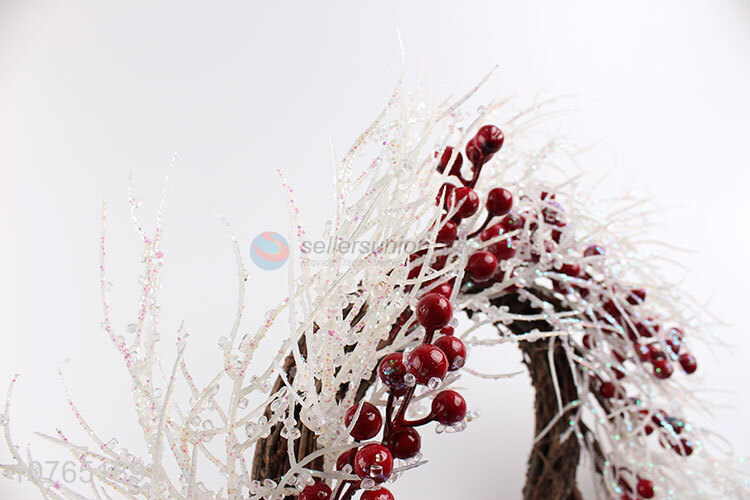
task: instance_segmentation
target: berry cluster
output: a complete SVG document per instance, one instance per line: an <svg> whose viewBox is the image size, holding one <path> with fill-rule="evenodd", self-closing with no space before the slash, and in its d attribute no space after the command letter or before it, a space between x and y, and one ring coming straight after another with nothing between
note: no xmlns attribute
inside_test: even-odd
<svg viewBox="0 0 750 500"><path fill-rule="evenodd" d="M591 370L597 397L604 409L620 402L623 406L636 404L627 392L627 375L635 366L647 366L658 381L672 377L677 362L688 375L697 370L696 360L684 347L684 337L681 328L661 325L647 309L645 289L615 285L604 277L605 250L600 245L590 245L576 252L565 251L562 263L549 258L559 246L568 249L576 243L569 235L565 211L553 193L540 192L536 209L515 207L513 192L502 186L488 190L484 204L486 215L480 227L460 229L481 210L480 196L475 190L482 168L502 147L504 138L499 128L487 124L466 144L465 155L471 165L469 175L463 172L463 155L449 146L439 157L437 171L444 174L448 170L448 181L441 186L435 202L444 210L435 241L441 248L451 249L463 233L476 249L467 259L463 281L459 284L462 292L476 293L500 283L500 294L517 292L528 285L520 276L530 268L541 271L550 284L548 292L560 307L575 309L576 305L587 304L593 327L587 329L576 348L583 358L594 352L611 354L615 362L606 364L606 370ZM406 411L419 385L438 390L448 372L459 370L466 360L466 348L450 324L453 314L451 302L456 281L452 278L440 282L428 281L414 311L406 309L392 327L390 341L394 340L401 328L415 318L425 331L421 343L408 352L394 352L382 358L378 367L379 378L389 392L384 413L372 403L364 402L349 408L344 421L357 446L343 453L337 460L336 470L357 474L359 481L342 481L334 493L323 481L306 486L300 496L302 500L347 500L360 488L364 500L386 500L394 497L386 488L380 487L394 472L394 459L412 459L420 454L421 440L417 427L434 421L443 426L460 426L467 414L466 401L454 390L443 390L433 396L430 415L415 421L406 420ZM667 416L663 410L638 409L631 418L641 421L644 434L649 435L656 429L645 420L649 418L660 430L660 443L681 455L691 455L693 444L686 438L675 439L685 428L681 420ZM624 470L614 470L625 500L633 498L654 498L653 482ZM410 254L409 280L424 274L424 265L439 272L455 256L444 250L427 263L428 249ZM370 440L381 434L383 439L358 446L360 442ZM626 477L636 481L633 489Z"/></svg>

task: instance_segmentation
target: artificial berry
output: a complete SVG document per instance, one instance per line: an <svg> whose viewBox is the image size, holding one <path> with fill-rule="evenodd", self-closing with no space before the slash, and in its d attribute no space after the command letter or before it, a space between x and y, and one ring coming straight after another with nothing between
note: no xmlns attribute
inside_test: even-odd
<svg viewBox="0 0 750 500"><path fill-rule="evenodd" d="M467 408L465 400L458 392L451 390L447 390L441 392L434 397L432 404L432 414L437 421L444 425L453 425L463 420L466 414Z"/></svg>
<svg viewBox="0 0 750 500"><path fill-rule="evenodd" d="M511 258L516 255L516 250L513 245L510 239L507 239L494 243L488 247L488 250L495 256L497 260L507 260Z"/></svg>
<svg viewBox="0 0 750 500"><path fill-rule="evenodd" d="M588 247L587 247L584 252L584 256L588 257L597 256L601 256L605 254L603 248L598 245L592 245Z"/></svg>
<svg viewBox="0 0 750 500"><path fill-rule="evenodd" d="M442 380L448 371L449 365L446 355L441 349L431 344L422 344L413 349L408 355L407 364L408 371L415 376L416 382L423 385L427 385L431 379L436 378Z"/></svg>
<svg viewBox="0 0 750 500"><path fill-rule="evenodd" d="M486 205L488 213L492 216L498 216L508 214L512 208L513 200L512 193L506 189L502 188L493 188L488 194Z"/></svg>
<svg viewBox="0 0 750 500"><path fill-rule="evenodd" d="M457 224L451 221L446 221L444 225L440 229L437 234L436 241L439 243L443 243L449 245L453 243L457 238Z"/></svg>
<svg viewBox="0 0 750 500"><path fill-rule="evenodd" d="M421 448L421 438L419 432L412 427L405 427L394 430L388 438L388 446L392 453L393 457L401 459L408 459L417 455Z"/></svg>
<svg viewBox="0 0 750 500"><path fill-rule="evenodd" d="M674 451L680 455L685 456L691 456L694 450L692 443L684 438L682 438L679 444L674 444L672 447Z"/></svg>
<svg viewBox="0 0 750 500"><path fill-rule="evenodd" d="M445 282L439 285L430 291L433 293L437 293L449 300L452 293L453 288L449 283Z"/></svg>
<svg viewBox="0 0 750 500"><path fill-rule="evenodd" d="M504 233L504 229L500 223L499 223L485 229L480 235L481 241L488 241L494 238L499 236Z"/></svg>
<svg viewBox="0 0 750 500"><path fill-rule="evenodd" d="M688 374L694 373L697 369L697 362L695 358L692 354L686 352L679 356L679 362L684 371Z"/></svg>
<svg viewBox="0 0 750 500"><path fill-rule="evenodd" d="M483 155L487 156L491 156L501 149L504 141L504 136L501 130L497 127L493 125L486 125L480 128L475 137L476 144L480 149Z"/></svg>
<svg viewBox="0 0 750 500"><path fill-rule="evenodd" d="M561 220L561 216L563 209L561 205L555 201L549 201L550 207L545 207L542 211L543 218L546 223L553 226L565 226L566 224Z"/></svg>
<svg viewBox="0 0 750 500"><path fill-rule="evenodd" d="M354 471L360 478L364 479L368 477L378 483L384 482L391 474L393 467L393 458L388 448L380 444L372 443L364 446L357 451L354 460Z"/></svg>
<svg viewBox="0 0 750 500"><path fill-rule="evenodd" d="M501 220L501 224L504 230L509 232L515 230L523 228L525 224L525 220L524 217L513 213L509 213Z"/></svg>
<svg viewBox="0 0 750 500"><path fill-rule="evenodd" d="M453 336L442 336L433 343L444 352L447 358L449 366L448 371L454 371L458 370L464 365L466 357L466 349L463 342L459 339Z"/></svg>
<svg viewBox="0 0 750 500"><path fill-rule="evenodd" d="M469 257L466 269L473 279L477 281L484 281L492 277L497 269L498 263L497 257L488 251L477 251Z"/></svg>
<svg viewBox="0 0 750 500"><path fill-rule="evenodd" d="M440 333L447 336L451 336L453 335L455 330L454 327L450 326L446 326L440 330Z"/></svg>
<svg viewBox="0 0 750 500"><path fill-rule="evenodd" d="M305 487L299 495L297 500L329 500L332 494L331 488L326 483L319 481L317 481Z"/></svg>
<svg viewBox="0 0 750 500"><path fill-rule="evenodd" d="M560 273L573 277L577 277L580 273L581 269L579 264L566 264L561 265Z"/></svg>
<svg viewBox="0 0 750 500"><path fill-rule="evenodd" d="M462 187L456 188L454 190L448 199L448 204L447 208L451 209L455 207L458 207L454 217L461 219L470 217L476 213L479 207L479 198L475 191L469 187L463 186Z"/></svg>
<svg viewBox="0 0 750 500"><path fill-rule="evenodd" d="M665 342L669 347L672 352L676 355L679 354L680 349L682 344L683 334L681 330L677 328L672 328L669 332L667 338Z"/></svg>
<svg viewBox="0 0 750 500"><path fill-rule="evenodd" d="M403 362L403 354L399 352L386 355L379 364L379 376L382 382L392 390L396 396L402 395L406 389L406 385L404 381L404 377L407 372L406 366Z"/></svg>
<svg viewBox="0 0 750 500"><path fill-rule="evenodd" d="M416 311L418 321L423 327L429 331L435 331L447 325L453 315L452 307L448 299L439 293L430 293L422 297L417 304Z"/></svg>
<svg viewBox="0 0 750 500"><path fill-rule="evenodd" d="M352 462L357 450L355 447L342 453L338 458L336 462L336 471L342 471L346 465L351 465Z"/></svg>
<svg viewBox="0 0 750 500"><path fill-rule="evenodd" d="M469 141L468 141L465 149L466 157L475 167L484 164L484 156L481 151L481 149L477 143L476 138L473 138Z"/></svg>
<svg viewBox="0 0 750 500"><path fill-rule="evenodd" d="M613 367L612 370L617 380L621 380L626 377L626 373L620 368L616 367Z"/></svg>
<svg viewBox="0 0 750 500"><path fill-rule="evenodd" d="M382 426L382 417L377 407L369 402L364 402L360 411L358 419L350 431L351 436L357 440L364 440L369 439L378 434ZM360 405L355 405L348 409L345 418L345 425L349 427Z"/></svg>
<svg viewBox="0 0 750 500"><path fill-rule="evenodd" d="M628 303L632 305L637 305L641 303L645 300L646 296L646 291L643 289L633 289L627 299Z"/></svg>
<svg viewBox="0 0 750 500"><path fill-rule="evenodd" d="M603 306L604 310L610 315L615 318L618 318L622 314L620 310L613 300L609 299Z"/></svg>
<svg viewBox="0 0 750 500"><path fill-rule="evenodd" d="M455 186L449 183L444 183L439 190L436 196L436 203L439 204L442 200L445 206L447 207L455 189Z"/></svg>
<svg viewBox="0 0 750 500"><path fill-rule="evenodd" d="M381 488L377 490L367 490L362 493L360 500L394 500L394 496L387 488Z"/></svg>
<svg viewBox="0 0 750 500"><path fill-rule="evenodd" d="M649 318L642 322L637 323L636 326L639 335L643 337L651 337L655 334L659 332L660 326L656 323L654 318Z"/></svg>
<svg viewBox="0 0 750 500"><path fill-rule="evenodd" d="M437 169L439 173L443 173L448 164L453 153L453 148L449 146L445 150L439 161ZM458 152L455 159L453 164L449 172L450 175L460 176L461 167L463 162L463 158L460 152Z"/></svg>
<svg viewBox="0 0 750 500"><path fill-rule="evenodd" d="M667 360L662 358L657 360L653 361L654 373L655 376L660 379L667 379L672 375L673 371L673 367L671 363Z"/></svg>
<svg viewBox="0 0 750 500"><path fill-rule="evenodd" d="M637 486L637 491L640 496L646 499L654 498L654 493L653 482L647 479L639 479Z"/></svg>
<svg viewBox="0 0 750 500"><path fill-rule="evenodd" d="M611 382L605 382L600 385L599 391L602 396L606 398L614 398L616 391L616 386Z"/></svg>

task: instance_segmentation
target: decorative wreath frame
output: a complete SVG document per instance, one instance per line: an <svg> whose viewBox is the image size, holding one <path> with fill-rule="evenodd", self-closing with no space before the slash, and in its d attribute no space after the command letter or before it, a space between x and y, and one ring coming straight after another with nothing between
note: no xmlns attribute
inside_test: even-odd
<svg viewBox="0 0 750 500"><path fill-rule="evenodd" d="M199 385L183 360L189 329L182 326L177 335L177 356L170 370L163 367L158 355L160 271L166 260L160 247L167 181L152 234L147 232L137 216L137 201L130 195L132 219L144 246L140 305L135 320L122 329L111 322L105 246L106 205L102 216L101 277L105 331L122 357L132 382L132 396L149 455L138 457L114 440L105 441L81 415L65 388L69 405L94 447L74 445L62 431L45 438L60 444L93 475L86 495L42 476L11 439L11 386L0 421L15 462L0 466L5 477L23 476L36 485L44 498L253 499L346 499L360 493L365 500L393 498L399 476L426 463L418 446L418 427L437 420L437 431L461 432L478 413L466 410L464 398L450 388L462 374L502 380L513 373L483 374L472 368L470 350L517 342L535 388L536 433L523 492L525 499L581 499L575 477L583 453L589 456L600 498L739 498L749 492L734 459L712 432L692 424L689 413L698 405L686 377L698 367L688 348L710 337L713 323L697 302L658 276L658 256L636 241L645 221L645 203L626 195L605 201L592 200L580 176L568 177L578 151L560 136L539 142L534 125L559 113L559 100L544 100L508 115L509 101L492 102L471 113L464 105L489 76L456 103L420 102L421 88L404 92L401 76L383 111L334 166L334 210L323 237L339 243L317 271L305 256L306 233L291 188L280 173L290 208L291 257L288 266L289 296L266 314L255 330L244 332L245 285L252 281L239 246L225 221L237 264L238 308L231 330L218 341L224 363L210 381ZM291 325L270 364L254 360L254 354L283 313ZM351 243L367 241L371 250L345 262ZM447 365L421 357L420 351L445 354ZM411 442L395 444L396 431L408 428ZM178 385L190 393L188 402L177 397ZM397 243L417 242L416 251Z"/></svg>

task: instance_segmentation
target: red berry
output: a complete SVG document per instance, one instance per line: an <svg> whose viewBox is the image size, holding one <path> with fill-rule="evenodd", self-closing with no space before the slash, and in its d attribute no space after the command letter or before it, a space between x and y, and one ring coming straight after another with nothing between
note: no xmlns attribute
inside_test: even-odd
<svg viewBox="0 0 750 500"><path fill-rule="evenodd" d="M679 353L682 343L683 335L681 330L677 328L671 328L665 341L665 342L669 347L670 349L675 355Z"/></svg>
<svg viewBox="0 0 750 500"><path fill-rule="evenodd" d="M435 240L439 243L443 243L449 245L453 243L457 238L457 226L454 222L450 221L446 221L444 225L440 229Z"/></svg>
<svg viewBox="0 0 750 500"><path fill-rule="evenodd" d="M486 160L484 155L475 137L467 143L465 150L466 156L469 161L476 167L483 164Z"/></svg>
<svg viewBox="0 0 750 500"><path fill-rule="evenodd" d="M513 257L516 253L516 249L514 248L510 239L506 239L495 243L489 246L488 249L496 258L498 260L507 260Z"/></svg>
<svg viewBox="0 0 750 500"><path fill-rule="evenodd" d="M396 396L402 395L406 389L406 385L404 381L404 377L407 372L406 366L403 362L403 354L399 352L387 355L380 362L378 371L381 381L393 391Z"/></svg>
<svg viewBox="0 0 750 500"><path fill-rule="evenodd" d="M653 361L654 373L656 377L660 379L664 379L668 378L672 375L673 371L672 364L668 360L664 359L658 359Z"/></svg>
<svg viewBox="0 0 750 500"><path fill-rule="evenodd" d="M447 147L442 155L437 167L438 173L443 173L448 164L453 153L453 147ZM463 162L463 158L460 152L458 152L449 172L449 174L453 175L460 176L461 167Z"/></svg>
<svg viewBox="0 0 750 500"><path fill-rule="evenodd" d="M449 371L454 371L460 369L464 365L466 358L466 349L463 342L458 338L451 336L442 336L434 342L434 345L441 349L446 355L449 365Z"/></svg>
<svg viewBox="0 0 750 500"><path fill-rule="evenodd" d="M633 289L627 299L628 303L632 305L637 305L641 303L645 300L646 296L646 291L643 289Z"/></svg>
<svg viewBox="0 0 750 500"><path fill-rule="evenodd" d="M415 376L417 383L427 385L432 378L443 379L447 372L449 367L449 363L445 354L441 349L431 344L422 344L413 349L408 355L407 364L408 371Z"/></svg>
<svg viewBox="0 0 750 500"><path fill-rule="evenodd" d="M606 398L614 398L616 391L616 386L611 382L605 382L601 384L599 391L602 396Z"/></svg>
<svg viewBox="0 0 750 500"><path fill-rule="evenodd" d="M378 434L382 426L382 417L377 407L369 402L363 402L362 407L357 420L350 432L351 436L357 440L364 440L369 439ZM360 405L355 405L348 410L345 417L345 425L349 427Z"/></svg>
<svg viewBox="0 0 750 500"><path fill-rule="evenodd" d="M362 493L360 500L394 500L394 496L387 488L381 488L377 490L367 490Z"/></svg>
<svg viewBox="0 0 750 500"><path fill-rule="evenodd" d="M513 196L509 190L502 188L493 188L488 194L486 205L488 213L493 216L505 215L510 212L513 202Z"/></svg>
<svg viewBox="0 0 750 500"><path fill-rule="evenodd" d="M430 291L433 293L437 293L449 300L452 293L452 286L448 283L444 282L439 285Z"/></svg>
<svg viewBox="0 0 750 500"><path fill-rule="evenodd" d="M693 374L697 369L697 362L695 358L692 354L686 352L679 356L679 362L683 369L687 374Z"/></svg>
<svg viewBox="0 0 750 500"><path fill-rule="evenodd" d="M474 280L479 281L484 281L492 277L497 269L497 257L488 251L479 251L474 253L469 257L466 269Z"/></svg>
<svg viewBox="0 0 750 500"><path fill-rule="evenodd" d="M439 204L443 199L443 204L447 207L455 189L454 185L448 183L444 183L439 190L436 196L436 204Z"/></svg>
<svg viewBox="0 0 750 500"><path fill-rule="evenodd" d="M455 215L459 219L467 218L475 214L479 207L479 198L475 191L469 187L464 186L456 188L448 199L448 204L446 208L451 209L455 207L459 207Z"/></svg>
<svg viewBox="0 0 750 500"><path fill-rule="evenodd" d="M573 277L577 277L580 273L580 265L576 264L566 264L561 265L560 273Z"/></svg>
<svg viewBox="0 0 750 500"><path fill-rule="evenodd" d="M501 149L504 141L504 136L501 130L497 127L493 125L486 125L479 129L474 139L484 156L491 156Z"/></svg>
<svg viewBox="0 0 750 500"><path fill-rule="evenodd" d="M501 220L501 224L504 230L507 232L523 228L525 224L525 220L522 216L512 213L510 213Z"/></svg>
<svg viewBox="0 0 750 500"><path fill-rule="evenodd" d="M331 488L323 482L317 481L312 484L305 487L299 495L297 500L329 500L332 494Z"/></svg>
<svg viewBox="0 0 750 500"><path fill-rule="evenodd" d="M359 449L354 458L354 471L360 478L364 479L369 477L378 483L384 482L391 474L393 467L393 458L388 448L380 444L374 443L366 445Z"/></svg>
<svg viewBox="0 0 750 500"><path fill-rule="evenodd" d="M646 499L654 498L654 493L653 484L651 480L645 479L639 479L637 486L637 491L640 496Z"/></svg>
<svg viewBox="0 0 750 500"><path fill-rule="evenodd" d="M684 438L682 438L679 444L672 445L673 450L680 455L685 456L691 456L694 450L692 443Z"/></svg>
<svg viewBox="0 0 750 500"><path fill-rule="evenodd" d="M452 390L447 390L441 392L434 397L432 404L432 413L437 421L444 425L452 425L463 420L466 414L467 408L465 400L459 393Z"/></svg>
<svg viewBox="0 0 750 500"><path fill-rule="evenodd" d="M429 331L437 330L447 325L451 318L453 313L451 304L446 297L438 293L429 293L420 299L416 308L417 319L422 326Z"/></svg>
<svg viewBox="0 0 750 500"><path fill-rule="evenodd" d="M347 465L351 465L352 462L357 450L355 447L342 453L338 458L336 462L336 470L341 471Z"/></svg>
<svg viewBox="0 0 750 500"><path fill-rule="evenodd" d="M481 241L488 241L504 233L504 230L501 224L498 223L485 229L480 235Z"/></svg>
<svg viewBox="0 0 750 500"><path fill-rule="evenodd" d="M391 434L388 440L388 445L393 457L401 459L408 459L417 455L421 448L421 438L419 432L411 426L394 430Z"/></svg>
<svg viewBox="0 0 750 500"><path fill-rule="evenodd" d="M620 368L616 367L613 367L612 370L617 380L621 380L626 377L626 373Z"/></svg>
<svg viewBox="0 0 750 500"><path fill-rule="evenodd" d="M590 334L585 334L583 337L582 342L584 346L586 349L590 349L598 344L595 339L592 338Z"/></svg>
<svg viewBox="0 0 750 500"><path fill-rule="evenodd" d="M605 254L603 248L598 245L592 245L588 247L587 247L584 252L584 256L588 257L597 256L601 256Z"/></svg>

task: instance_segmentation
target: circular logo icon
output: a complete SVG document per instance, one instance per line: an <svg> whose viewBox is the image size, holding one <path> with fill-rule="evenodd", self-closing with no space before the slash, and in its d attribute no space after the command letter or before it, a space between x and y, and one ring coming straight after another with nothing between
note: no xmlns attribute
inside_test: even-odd
<svg viewBox="0 0 750 500"><path fill-rule="evenodd" d="M286 239L280 234L273 232L263 232L256 237L252 242L251 247L251 257L254 263L260 268L266 270L274 270L280 268L286 261L289 255L289 248Z"/></svg>

